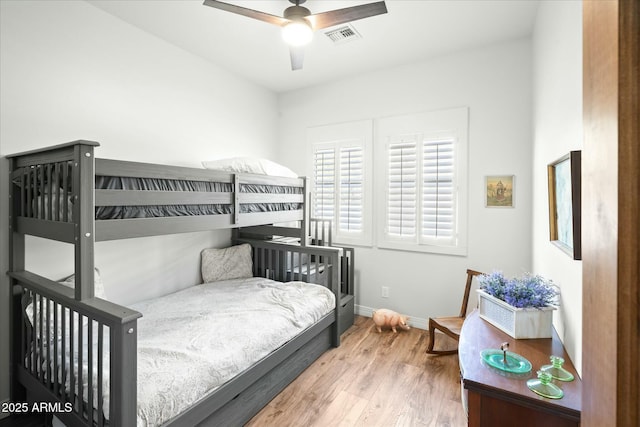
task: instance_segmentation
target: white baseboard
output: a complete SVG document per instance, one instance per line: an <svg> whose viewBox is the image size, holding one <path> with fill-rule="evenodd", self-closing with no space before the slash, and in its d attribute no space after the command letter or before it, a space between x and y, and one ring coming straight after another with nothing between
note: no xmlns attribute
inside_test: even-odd
<svg viewBox="0 0 640 427"><path fill-rule="evenodd" d="M428 330L428 319L423 318L409 317L408 324L412 327L419 329ZM367 317L372 317L375 309L370 307L359 305L355 305L354 310L355 310L355 314Z"/></svg>

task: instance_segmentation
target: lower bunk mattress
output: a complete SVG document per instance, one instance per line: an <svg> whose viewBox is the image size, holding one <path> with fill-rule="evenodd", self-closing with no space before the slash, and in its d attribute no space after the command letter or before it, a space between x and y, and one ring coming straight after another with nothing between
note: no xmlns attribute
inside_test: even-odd
<svg viewBox="0 0 640 427"><path fill-rule="evenodd" d="M334 310L336 301L332 292L323 286L301 282L282 283L262 278L248 278L208 283L194 286L166 296L134 304L131 308L142 313L143 317L138 320L137 371L137 426L157 426L169 421L191 406L206 398L222 385L250 367ZM103 402L104 418L109 419L108 363L105 359ZM83 396L88 396L87 365L84 361ZM95 391L93 408L98 407ZM66 357L77 360L78 354L70 355Z"/></svg>

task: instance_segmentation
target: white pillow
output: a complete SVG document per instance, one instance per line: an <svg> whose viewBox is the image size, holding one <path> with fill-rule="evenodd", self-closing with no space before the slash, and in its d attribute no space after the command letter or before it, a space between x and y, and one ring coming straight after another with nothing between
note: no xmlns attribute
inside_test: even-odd
<svg viewBox="0 0 640 427"><path fill-rule="evenodd" d="M241 278L253 278L251 246L248 244L243 244L222 249L204 249L201 253L201 270L204 283Z"/></svg>
<svg viewBox="0 0 640 427"><path fill-rule="evenodd" d="M219 170L238 173L249 173L273 176L297 178L299 176L290 169L284 166L267 159L247 157L236 157L202 162L203 166L208 169Z"/></svg>

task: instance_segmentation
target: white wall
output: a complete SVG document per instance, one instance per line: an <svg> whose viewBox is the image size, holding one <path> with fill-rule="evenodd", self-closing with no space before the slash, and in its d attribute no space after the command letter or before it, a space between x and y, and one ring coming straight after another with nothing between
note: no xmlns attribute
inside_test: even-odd
<svg viewBox="0 0 640 427"><path fill-rule="evenodd" d="M96 140L102 145L95 151L98 157L199 167L201 160L237 155L275 156L277 99L273 93L243 80L209 63L152 36L84 2L38 2L2 2L2 61L1 136L3 154L80 139ZM96 244L96 265L102 270L109 295L116 301L131 302L146 293L145 287L155 281L168 282L181 272L183 264L193 264L180 286L192 284L197 278L197 263L181 258L194 256L186 248L211 244L228 237L228 231L216 233L149 238ZM30 239L36 251L27 260L28 266L54 278L66 274L70 264L39 261L50 256L50 244L44 240ZM60 252L71 257L71 247L59 244ZM110 289L109 283L127 283L127 288ZM165 291L161 282L159 292Z"/></svg>
<svg viewBox="0 0 640 427"><path fill-rule="evenodd" d="M564 344L577 370L581 374L582 320L582 261L575 261L549 242L547 171L547 165L573 150L581 150L583 143L582 114L582 2L565 1L561 2L541 2L533 35L533 76L534 98L533 128L534 132L533 181L533 224L532 228L533 258L533 267L536 272L553 279L562 289L562 306L554 316L554 325Z"/></svg>
<svg viewBox="0 0 640 427"><path fill-rule="evenodd" d="M464 106L470 107L469 144L469 248L467 257L448 256L358 247L356 255L357 278L356 303L363 314L383 306L403 312L412 317L414 325L426 327L426 318L433 316L456 314L459 310L467 267L487 272L497 268L508 274L517 274L531 269L531 123L532 105L531 82L531 48L529 39L511 42L455 54L398 68L373 72L353 78L280 95L280 160L301 174L310 175L311 170L302 170L307 162L300 161L306 154L306 128L313 126ZM493 174L516 174L515 209L484 208L484 176ZM381 298L381 286L390 287L389 299ZM374 133L374 144L380 144ZM470 303L475 306L475 295Z"/></svg>
<svg viewBox="0 0 640 427"><path fill-rule="evenodd" d="M80 139L96 140L102 145L95 151L98 157L177 165L198 166L201 160L236 155L252 155L271 158L276 154L277 98L273 93L243 80L217 67L127 24L87 3L78 1L2 2L0 29L0 156L35 148ZM108 297L117 302L127 303L197 283L199 279L199 253L202 248L228 244L229 230L98 243L96 247L96 264L101 270ZM70 246L33 238L28 240L27 267L53 279L59 279L72 271L72 250ZM0 331L0 401L8 395L8 323L3 316ZM2 271L6 271L6 203L2 205ZM8 314L6 277L0 275L0 314ZM2 159L2 200L6 200L6 162Z"/></svg>
<svg viewBox="0 0 640 427"><path fill-rule="evenodd" d="M195 56L166 43L84 2L74 1L31 1L27 2L2 2L2 154L81 138L95 140L103 144L98 153L101 157L195 166L203 159L232 155L252 154L270 156L274 153L276 125L276 100L275 95Z"/></svg>

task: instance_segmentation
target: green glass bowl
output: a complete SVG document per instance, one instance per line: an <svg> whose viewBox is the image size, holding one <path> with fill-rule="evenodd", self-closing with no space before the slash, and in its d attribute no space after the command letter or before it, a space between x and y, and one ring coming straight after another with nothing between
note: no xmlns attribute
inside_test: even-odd
<svg viewBox="0 0 640 427"><path fill-rule="evenodd" d="M518 354L507 351L506 354L506 365L505 362L505 358L504 351L499 349L488 349L481 351L481 359L490 366L503 371L511 373L522 374L530 372L532 368L532 364L525 358Z"/></svg>

